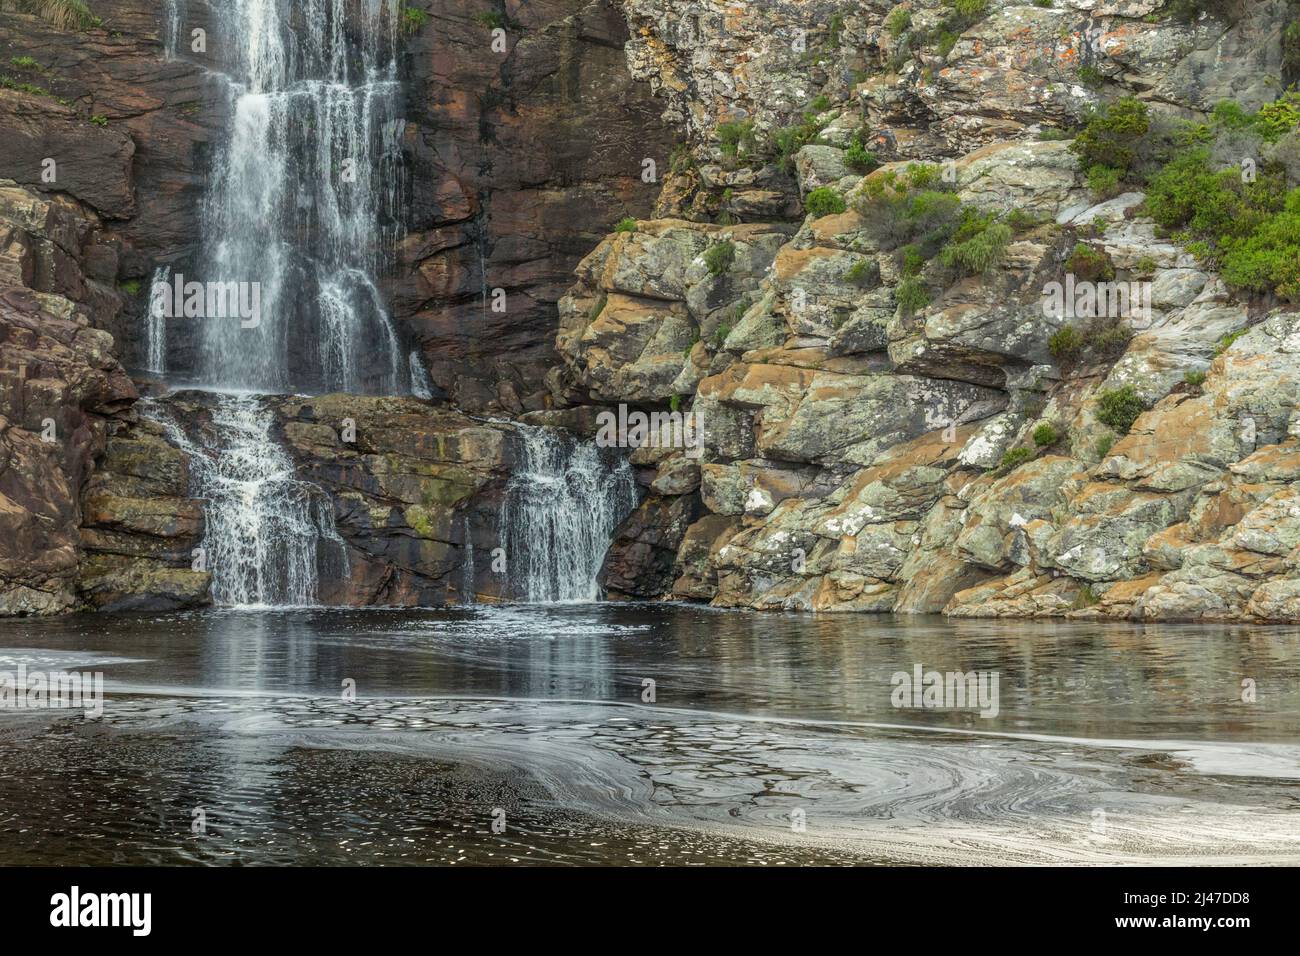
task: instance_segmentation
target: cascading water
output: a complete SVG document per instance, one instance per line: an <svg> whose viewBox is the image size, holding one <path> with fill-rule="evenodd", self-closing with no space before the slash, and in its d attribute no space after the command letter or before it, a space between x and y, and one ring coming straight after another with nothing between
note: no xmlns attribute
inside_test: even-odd
<svg viewBox="0 0 1300 956"><path fill-rule="evenodd" d="M147 316L145 362L146 371L163 376L166 371L166 340L165 317L157 302L152 301L152 297ZM165 266L156 269L153 278L153 287L170 282L171 267Z"/></svg>
<svg viewBox="0 0 1300 956"><path fill-rule="evenodd" d="M310 605L318 603L319 567L333 560L336 572L347 573L347 549L335 527L331 502L317 486L296 479L292 461L271 436L272 416L256 395L246 395L220 395L212 409L211 423L215 438L200 448L168 412L146 399L145 413L167 430L170 440L190 456L195 496L206 500L204 548L207 567L212 571L212 601L225 605Z"/></svg>
<svg viewBox="0 0 1300 956"><path fill-rule="evenodd" d="M637 506L637 492L632 469L625 460L606 457L593 443L580 443L561 431L519 425L522 457L508 484L500 520L500 537L505 546L508 575L515 596L529 602L590 601L600 598L597 576L617 524Z"/></svg>
<svg viewBox="0 0 1300 956"><path fill-rule="evenodd" d="M201 275L187 277L211 283L256 283L260 296L260 322L253 326L216 318L201 321L197 378L208 388L273 392L305 389L393 394L409 392L409 371L376 279L396 238L402 203L400 91L397 63L398 0L211 0L216 33L226 39L221 48L231 120L230 134L217 153L205 201Z"/></svg>
<svg viewBox="0 0 1300 956"><path fill-rule="evenodd" d="M152 413L194 460L195 493L206 500L206 553L215 603L231 605L300 605L317 603L322 565L345 552L326 493L295 478L292 460L271 436L272 414L253 393L320 391L396 394L427 388L422 366L401 347L377 282L398 235L403 198L398 40L401 0L208 0L207 51L192 45L185 0L167 0L163 13L164 60L204 52L219 64L211 74L228 99L229 130L216 150L203 203L201 248L183 280L201 283L210 303L214 288L258 291L256 322L206 315L191 326L196 348L187 379L219 393L208 428L186 430L157 404ZM147 364L154 373L168 370L162 314L151 306L146 331ZM172 269L159 269L155 282L172 280Z"/></svg>

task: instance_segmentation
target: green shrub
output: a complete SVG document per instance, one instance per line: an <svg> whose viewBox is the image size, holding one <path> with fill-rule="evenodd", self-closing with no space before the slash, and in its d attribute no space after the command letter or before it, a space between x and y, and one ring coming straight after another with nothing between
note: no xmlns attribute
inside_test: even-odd
<svg viewBox="0 0 1300 956"><path fill-rule="evenodd" d="M1097 89L1104 85L1106 78L1104 74L1097 68L1089 65L1084 65L1079 68L1077 72L1078 78L1081 84L1091 89Z"/></svg>
<svg viewBox="0 0 1300 956"><path fill-rule="evenodd" d="M675 393L670 396L669 403L670 410L674 412L679 411L682 401L682 395Z"/></svg>
<svg viewBox="0 0 1300 956"><path fill-rule="evenodd" d="M1099 164L1095 164L1089 169L1087 175L1087 184L1090 191L1097 199L1108 199L1118 195L1121 190L1120 184L1123 173L1120 169Z"/></svg>
<svg viewBox="0 0 1300 956"><path fill-rule="evenodd" d="M1077 279L1085 281L1108 281L1114 279L1115 273L1113 262L1104 250L1095 249L1085 243L1077 243L1065 264L1066 271L1074 274Z"/></svg>
<svg viewBox="0 0 1300 956"><path fill-rule="evenodd" d="M1150 121L1146 105L1134 97L1124 97L1092 113L1070 147L1081 159L1086 169L1098 165L1116 168L1126 174L1135 159L1135 144L1150 130Z"/></svg>
<svg viewBox="0 0 1300 956"><path fill-rule="evenodd" d="M735 247L733 242L729 240L722 240L711 245L703 254L704 262L710 274L715 277L725 274L731 267L735 259Z"/></svg>
<svg viewBox="0 0 1300 956"><path fill-rule="evenodd" d="M1201 387L1205 382L1207 375L1205 371L1201 370L1192 371L1190 370L1184 373L1183 381L1188 385L1197 388Z"/></svg>
<svg viewBox="0 0 1300 956"><path fill-rule="evenodd" d="M941 57L947 57L954 47L960 38L959 34L950 30L944 29L939 32L936 43L936 52Z"/></svg>
<svg viewBox="0 0 1300 956"><path fill-rule="evenodd" d="M903 315L910 316L926 306L930 300L928 289L925 283L917 276L908 276L899 283L895 290L895 298L898 306Z"/></svg>
<svg viewBox="0 0 1300 956"><path fill-rule="evenodd" d="M805 207L808 214L815 218L843 213L846 209L846 204L843 198L831 188L824 186L812 190L805 199Z"/></svg>
<svg viewBox="0 0 1300 956"><path fill-rule="evenodd" d="M969 18L979 17L985 13L987 9L989 0L952 0L952 5L957 12L963 16Z"/></svg>
<svg viewBox="0 0 1300 956"><path fill-rule="evenodd" d="M429 22L430 16L425 10L413 7L403 7L401 11L401 22L403 30L409 34L414 34ZM504 18L494 11L490 14L482 14L477 18L479 22L491 27L504 26Z"/></svg>
<svg viewBox="0 0 1300 956"><path fill-rule="evenodd" d="M1296 129L1300 122L1300 93L1289 91L1277 100L1261 107L1255 117L1254 129L1267 140L1271 142Z"/></svg>
<svg viewBox="0 0 1300 956"><path fill-rule="evenodd" d="M491 10L480 13L476 15L475 20L482 25L490 29L504 29L507 25L507 21L506 17L502 12L495 10ZM419 25L423 25L427 20L427 15L423 11L419 11L424 18L420 20Z"/></svg>
<svg viewBox="0 0 1300 956"><path fill-rule="evenodd" d="M1028 447L1017 447L1006 451L999 462L997 469L1000 473L1005 474L1026 463L1034 457L1033 453Z"/></svg>
<svg viewBox="0 0 1300 956"><path fill-rule="evenodd" d="M866 148L858 133L850 142L844 154L844 159L846 166L858 173L868 173L879 167L880 163L875 153Z"/></svg>
<svg viewBox="0 0 1300 956"><path fill-rule="evenodd" d="M1097 441L1094 449L1096 456L1099 460L1104 460L1109 454L1116 440L1115 434L1107 434L1100 437Z"/></svg>
<svg viewBox="0 0 1300 956"><path fill-rule="evenodd" d="M1044 423L1039 425L1033 430L1032 435L1033 440L1036 445L1041 448L1049 447L1057 443L1060 438L1060 433L1054 424L1050 423Z"/></svg>
<svg viewBox="0 0 1300 956"><path fill-rule="evenodd" d="M1133 336L1133 330L1119 317L1098 317L1091 322L1084 337L1086 349L1099 360L1113 360L1123 353Z"/></svg>
<svg viewBox="0 0 1300 956"><path fill-rule="evenodd" d="M715 346L720 348L732 331L732 327L729 323L723 322L716 327L714 334L714 342Z"/></svg>
<svg viewBox="0 0 1300 956"><path fill-rule="evenodd" d="M638 223L636 219L632 217L625 217L616 224L614 231L616 233L633 233L637 231Z"/></svg>
<svg viewBox="0 0 1300 956"><path fill-rule="evenodd" d="M32 56L13 56L10 61L13 66L19 69L28 70L35 70L39 68L39 63Z"/></svg>
<svg viewBox="0 0 1300 956"><path fill-rule="evenodd" d="M1097 419L1121 435L1127 434L1136 420L1145 410L1145 406L1134 390L1133 385L1125 385L1119 388L1103 390L1099 397Z"/></svg>
<svg viewBox="0 0 1300 956"><path fill-rule="evenodd" d="M891 36L897 37L909 29L912 19L911 9L901 5L895 7L885 19L884 28Z"/></svg>
<svg viewBox="0 0 1300 956"><path fill-rule="evenodd" d="M806 116L802 123L778 131L774 134L772 142L775 151L777 164L787 171L793 169L793 157L803 146L815 143L822 132L823 125L814 118Z"/></svg>
<svg viewBox="0 0 1300 956"><path fill-rule="evenodd" d="M1058 363L1069 361L1078 356L1083 346L1083 338L1080 332L1073 326L1066 325L1055 332L1049 337L1048 344L1049 352Z"/></svg>
<svg viewBox="0 0 1300 956"><path fill-rule="evenodd" d="M139 279L129 279L123 281L118 284L120 289L124 292L133 297L139 294L141 287L141 283Z"/></svg>
<svg viewBox="0 0 1300 956"><path fill-rule="evenodd" d="M92 115L90 118L90 122L94 125L101 127L107 127L109 123L107 117L100 115Z"/></svg>
<svg viewBox="0 0 1300 956"><path fill-rule="evenodd" d="M1061 141L1069 138L1069 136L1065 131L1052 127L1042 127L1036 135L1036 139L1040 141Z"/></svg>
<svg viewBox="0 0 1300 956"><path fill-rule="evenodd" d="M944 245L962 223L963 214L960 200L950 190L933 187L944 186L938 168L927 164L910 164L902 174L892 170L868 180L856 204L857 211L863 216L865 227L885 250L911 244L917 245L925 258L930 258Z"/></svg>

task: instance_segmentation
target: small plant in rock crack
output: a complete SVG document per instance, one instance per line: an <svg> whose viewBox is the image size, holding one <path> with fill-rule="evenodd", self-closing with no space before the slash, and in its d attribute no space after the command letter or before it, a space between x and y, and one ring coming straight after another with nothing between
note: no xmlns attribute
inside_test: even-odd
<svg viewBox="0 0 1300 956"><path fill-rule="evenodd" d="M704 263L710 275L716 278L721 276L729 271L735 260L735 245L730 239L716 242L706 249L703 255Z"/></svg>
<svg viewBox="0 0 1300 956"><path fill-rule="evenodd" d="M411 7L403 7L401 11L401 21L403 30L410 35L417 32L429 22L430 18L429 14L422 9Z"/></svg>
<svg viewBox="0 0 1300 956"><path fill-rule="evenodd" d="M995 471L1000 475L1004 475L1031 460L1034 456L1033 451L1026 447L1017 447L1005 451Z"/></svg>
<svg viewBox="0 0 1300 956"><path fill-rule="evenodd" d="M1053 446L1060 440L1061 436L1060 432L1054 424L1049 422L1044 422L1036 427L1032 433L1032 438L1035 444L1041 448L1047 448Z"/></svg>
<svg viewBox="0 0 1300 956"><path fill-rule="evenodd" d="M625 217L616 224L614 231L616 233L633 233L637 231L638 223L636 219L632 217Z"/></svg>

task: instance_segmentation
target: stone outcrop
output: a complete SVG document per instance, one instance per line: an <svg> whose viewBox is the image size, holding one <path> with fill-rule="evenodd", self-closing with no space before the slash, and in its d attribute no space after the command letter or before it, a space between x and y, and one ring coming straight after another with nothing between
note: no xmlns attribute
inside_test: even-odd
<svg viewBox="0 0 1300 956"><path fill-rule="evenodd" d="M93 250L99 234L97 218L66 197L45 198L11 183L0 182L0 614L47 614L69 610L77 605L76 583L81 550L79 530L83 518L80 493L116 422L127 414L137 392L114 354L112 336L92 323L92 316L112 315L118 300L82 264L96 262Z"/></svg>
<svg viewBox="0 0 1300 956"><path fill-rule="evenodd" d="M746 8L624 0L633 31L628 62L665 97L666 115L691 133L692 161L680 163L661 194L657 218L610 236L584 260L562 305L558 346L565 365L547 379L557 404L624 403L647 410L677 409L698 416L703 437L698 489L675 481L684 454L635 452L649 496L618 534L605 579L613 595L667 596L749 608L1185 620L1299 620L1295 535L1297 311L1239 297L1142 216L1140 192L1094 200L1063 134L1107 93L1133 92L1180 116L1197 116L1229 96L1251 109L1273 100L1283 67L1278 36L1291 8L1270 0L1226 21L1210 15L1178 20L1154 0L1067 0L1048 6L992 1L945 40L954 12L948 3L782 3ZM902 305L900 257L883 239L869 199L920 160L940 161L947 187L966 209L1018 217L994 268L971 276L930 261L920 271L931 301ZM1119 282L1148 282L1151 309L1133 315L1112 350L1059 359L1049 343L1069 321L1043 312L1044 287L1070 270L1081 246ZM828 190L841 205L791 225L780 202L747 206L737 225L737 194L781 184L799 200ZM1146 409L1126 436L1101 423L1100 396L1129 388ZM780 134L803 123L819 140L780 160ZM878 170L854 169L845 159L853 142L872 148ZM668 588L663 541L678 542Z"/></svg>

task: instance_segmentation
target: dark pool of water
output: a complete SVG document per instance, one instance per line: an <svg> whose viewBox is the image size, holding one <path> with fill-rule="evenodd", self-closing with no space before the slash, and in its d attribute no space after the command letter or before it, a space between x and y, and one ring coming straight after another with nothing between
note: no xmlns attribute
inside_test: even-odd
<svg viewBox="0 0 1300 956"><path fill-rule="evenodd" d="M0 711L0 863L705 863L1296 862L1300 855L1300 634L1293 629L946 621L936 618L754 614L669 605L605 604L491 607L440 611L250 611L82 617L0 623L0 669L101 670L109 693L100 719L52 711ZM970 707L896 708L894 674L978 671L999 678L996 717Z"/></svg>

